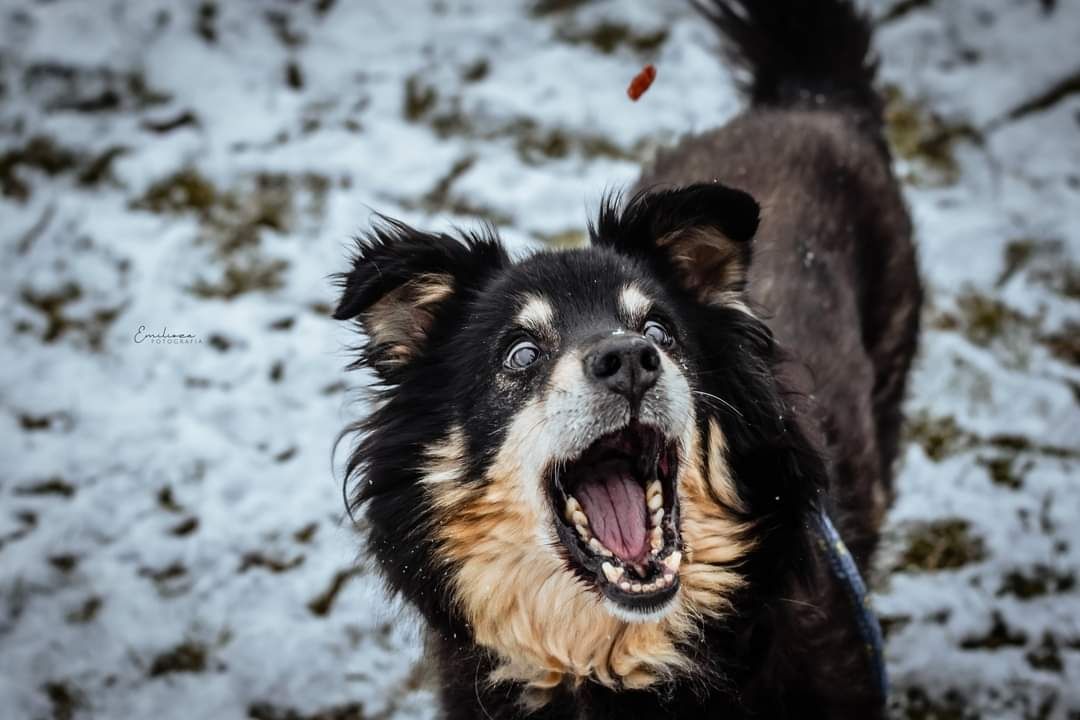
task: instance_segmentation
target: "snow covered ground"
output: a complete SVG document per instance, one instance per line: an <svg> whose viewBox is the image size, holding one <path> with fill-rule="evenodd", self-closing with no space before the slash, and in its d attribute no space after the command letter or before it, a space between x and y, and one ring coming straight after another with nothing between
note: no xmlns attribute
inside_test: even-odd
<svg viewBox="0 0 1080 720"><path fill-rule="evenodd" d="M349 237L366 225L374 209L435 228L492 219L513 246L576 244L604 189L629 185L657 146L722 122L740 107L710 31L682 3L476 0L254 1L99 0L95 2L1 0L0 10L0 461L0 716L7 718L248 718L276 720L433 717L433 698L414 623L385 599L348 526L330 456L336 432L363 408L350 400L363 377L344 375L350 336L327 316L335 295L326 276L343 268ZM915 217L929 297L924 340L909 403L908 441L878 581L898 718L1080 718L1080 55L1080 4L1049 0L882 0L874 3L898 167ZM645 61L657 64L659 79L640 103L626 100L625 85ZM144 336L166 332L194 337L163 343Z"/></svg>

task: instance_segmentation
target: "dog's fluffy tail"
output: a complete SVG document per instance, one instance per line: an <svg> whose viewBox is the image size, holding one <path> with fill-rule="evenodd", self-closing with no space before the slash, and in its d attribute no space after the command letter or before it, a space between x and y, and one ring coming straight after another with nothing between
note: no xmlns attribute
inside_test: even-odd
<svg viewBox="0 0 1080 720"><path fill-rule="evenodd" d="M743 86L753 105L780 107L824 107L854 111L878 133L882 122L882 102L874 87L877 62L871 50L872 28L869 19L848 0L692 0L694 4L720 31L726 41L726 48L731 59L749 74Z"/></svg>

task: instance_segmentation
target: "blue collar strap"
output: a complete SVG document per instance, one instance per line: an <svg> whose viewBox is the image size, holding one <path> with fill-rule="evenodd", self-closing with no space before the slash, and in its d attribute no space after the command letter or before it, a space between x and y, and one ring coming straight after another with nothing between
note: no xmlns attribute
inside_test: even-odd
<svg viewBox="0 0 1080 720"><path fill-rule="evenodd" d="M874 612L866 586L851 555L825 510L822 509L814 515L817 540L827 559L832 573L840 582L852 606L858 630L866 651L868 661L876 679L883 703L888 693L888 682L884 659L883 638L878 619Z"/></svg>

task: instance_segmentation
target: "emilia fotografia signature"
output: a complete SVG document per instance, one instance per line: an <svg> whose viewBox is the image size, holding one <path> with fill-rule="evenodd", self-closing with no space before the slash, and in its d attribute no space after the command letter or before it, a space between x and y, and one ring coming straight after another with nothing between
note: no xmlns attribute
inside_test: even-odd
<svg viewBox="0 0 1080 720"><path fill-rule="evenodd" d="M138 329L133 336L133 341L137 344L149 343L152 344L200 344L204 341L194 333L178 332L170 332L167 327L163 327L160 333L154 332L147 332L147 325L140 325Z"/></svg>

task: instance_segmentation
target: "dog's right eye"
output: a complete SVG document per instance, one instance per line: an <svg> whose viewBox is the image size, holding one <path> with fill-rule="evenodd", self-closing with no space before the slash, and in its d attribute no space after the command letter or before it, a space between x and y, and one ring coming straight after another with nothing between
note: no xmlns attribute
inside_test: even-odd
<svg viewBox="0 0 1080 720"><path fill-rule="evenodd" d="M540 349L536 344L530 341L524 340L515 344L508 353L504 365L509 368L517 370L524 369L530 366L538 360L540 356Z"/></svg>

